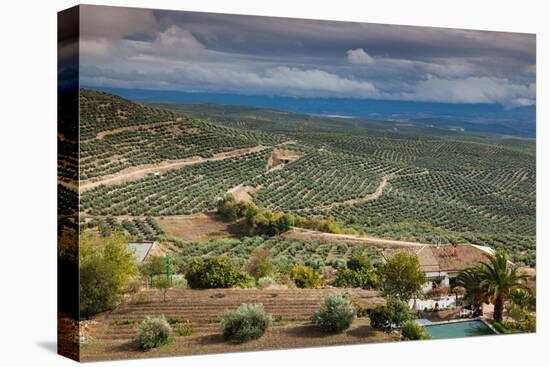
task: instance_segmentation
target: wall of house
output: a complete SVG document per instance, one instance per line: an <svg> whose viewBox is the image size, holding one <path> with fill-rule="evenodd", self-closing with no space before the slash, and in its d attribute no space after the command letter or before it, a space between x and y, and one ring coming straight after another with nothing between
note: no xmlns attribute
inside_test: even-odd
<svg viewBox="0 0 550 367"><path fill-rule="evenodd" d="M443 277L441 284L448 286L450 285L450 281L449 276L446 272L426 272L425 275L427 280L426 282L422 287L422 291L425 293L429 291L433 288L433 281L438 278Z"/></svg>

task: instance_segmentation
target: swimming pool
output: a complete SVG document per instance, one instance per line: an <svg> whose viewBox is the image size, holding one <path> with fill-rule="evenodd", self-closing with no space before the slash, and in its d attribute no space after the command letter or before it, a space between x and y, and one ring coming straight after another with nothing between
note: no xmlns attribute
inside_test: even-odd
<svg viewBox="0 0 550 367"><path fill-rule="evenodd" d="M426 331L431 335L433 339L439 339L458 338L474 336L491 335L496 333L481 320L468 320L466 321L448 322L429 325L431 324L425 325Z"/></svg>

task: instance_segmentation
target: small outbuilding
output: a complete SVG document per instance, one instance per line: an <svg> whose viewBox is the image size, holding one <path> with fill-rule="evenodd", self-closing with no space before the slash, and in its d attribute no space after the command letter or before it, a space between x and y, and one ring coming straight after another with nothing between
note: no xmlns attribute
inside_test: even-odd
<svg viewBox="0 0 550 367"><path fill-rule="evenodd" d="M135 254L137 262L140 263L144 262L149 254L152 248L154 243L150 242L146 243L129 243L128 246L131 251Z"/></svg>

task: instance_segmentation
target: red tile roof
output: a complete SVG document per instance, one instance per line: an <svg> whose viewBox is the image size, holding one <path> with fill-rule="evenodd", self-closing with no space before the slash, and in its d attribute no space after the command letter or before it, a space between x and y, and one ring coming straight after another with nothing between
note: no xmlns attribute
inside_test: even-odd
<svg viewBox="0 0 550 367"><path fill-rule="evenodd" d="M460 244L456 245L443 245L425 246L419 249L414 248L387 249L383 252L385 258L388 259L398 252L403 252L417 255L419 261L420 267L423 272L457 272L469 267L475 266L487 259L486 254L494 254L494 250L488 247L469 244Z"/></svg>

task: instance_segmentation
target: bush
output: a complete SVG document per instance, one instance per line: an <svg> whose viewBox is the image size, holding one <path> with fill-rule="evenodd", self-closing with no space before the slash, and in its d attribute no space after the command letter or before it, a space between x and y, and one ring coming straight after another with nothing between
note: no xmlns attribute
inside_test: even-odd
<svg viewBox="0 0 550 367"><path fill-rule="evenodd" d="M193 325L190 320L185 320L185 321L178 323L176 323L175 328L176 334L179 336L188 336L192 335L194 330Z"/></svg>
<svg viewBox="0 0 550 367"><path fill-rule="evenodd" d="M261 247L255 249L252 253L246 268L250 275L257 279L271 275L274 271L274 267L272 262L270 258L270 249Z"/></svg>
<svg viewBox="0 0 550 367"><path fill-rule="evenodd" d="M314 288L320 286L322 282L315 270L309 267L300 265L301 266L296 266L292 268L291 273L291 278L295 284L299 288Z"/></svg>
<svg viewBox="0 0 550 367"><path fill-rule="evenodd" d="M184 289L189 288L186 278L174 277L172 282L172 286L177 289Z"/></svg>
<svg viewBox="0 0 550 367"><path fill-rule="evenodd" d="M149 350L168 343L170 340L172 333L171 327L168 322L164 317L154 318L146 317L139 325L136 339L139 346L142 350Z"/></svg>
<svg viewBox="0 0 550 367"><path fill-rule="evenodd" d="M265 333L271 321L271 317L265 314L262 304L241 304L237 310L226 310L221 316L221 326L224 339L242 342L254 339L257 339Z"/></svg>
<svg viewBox="0 0 550 367"><path fill-rule="evenodd" d="M372 270L372 265L368 257L363 256L359 255L357 255L350 257L350 258L347 262L347 266L350 270L357 271L361 271L365 270L368 271Z"/></svg>
<svg viewBox="0 0 550 367"><path fill-rule="evenodd" d="M190 288L198 289L215 288L245 287L249 285L251 281L250 277L245 273L240 271L235 264L225 257L213 257L204 259L200 258L194 259L189 263L187 272L185 276Z"/></svg>
<svg viewBox="0 0 550 367"><path fill-rule="evenodd" d="M360 318L368 316L369 309L364 306L363 305L357 297L352 296L348 296L351 303L352 304L356 311L356 315L359 319Z"/></svg>
<svg viewBox="0 0 550 367"><path fill-rule="evenodd" d="M401 334L403 339L408 340L418 340L431 339L431 337L426 331L424 326L420 325L414 321L410 320L403 323L401 330Z"/></svg>
<svg viewBox="0 0 550 367"><path fill-rule="evenodd" d="M353 322L356 316L356 310L348 298L340 294L331 294L324 299L319 307L312 317L312 322L326 332L340 332L349 328Z"/></svg>
<svg viewBox="0 0 550 367"><path fill-rule="evenodd" d="M220 216L224 219L228 221L236 221L239 217L239 206L235 199L233 194L227 193L222 200L217 201L217 211Z"/></svg>
<svg viewBox="0 0 550 367"><path fill-rule="evenodd" d="M127 288L134 275L138 273L134 254L127 248L128 239L116 232L110 236L105 238L90 234L83 235L80 242L79 264L80 270L79 277L80 285L80 316L87 318L97 313L112 309L121 301L122 295Z"/></svg>
<svg viewBox="0 0 550 367"><path fill-rule="evenodd" d="M263 289L267 288L273 285L277 284L275 280L271 277L267 276L265 277L263 277L258 280L257 283L258 288Z"/></svg>
<svg viewBox="0 0 550 367"><path fill-rule="evenodd" d="M371 321L371 326L374 328L382 328L391 329L395 327L399 328L404 322L412 319L412 313L407 303L396 298L392 298L387 299L387 304L376 308L369 311L369 317Z"/></svg>
<svg viewBox="0 0 550 367"><path fill-rule="evenodd" d="M367 257L358 255L356 256L352 256L348 261L346 267L339 269L335 280L333 283L334 286L339 287L368 288L373 288L377 286L379 278L375 270Z"/></svg>

